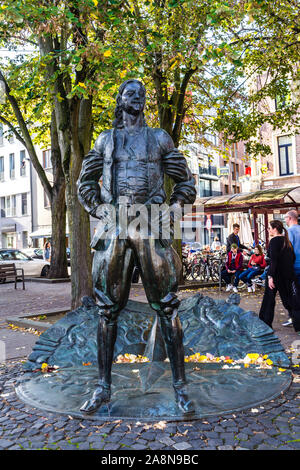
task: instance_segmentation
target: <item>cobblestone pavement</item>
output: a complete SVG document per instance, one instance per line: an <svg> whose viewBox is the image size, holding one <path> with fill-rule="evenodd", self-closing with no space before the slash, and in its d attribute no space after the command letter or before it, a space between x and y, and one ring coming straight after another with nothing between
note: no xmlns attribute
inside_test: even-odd
<svg viewBox="0 0 300 470"><path fill-rule="evenodd" d="M22 366L19 359L0 364L0 450L45 449L77 450L98 449L111 451L118 450L186 451L205 450L242 450L246 449L265 450L300 450L300 410L299 406L300 392L300 368L293 368L293 382L288 391L278 398L260 406L241 412L194 421L180 422L166 422L148 423L117 420L100 423L85 419L78 419L53 413L44 412L26 405L17 398L14 389L16 381L22 374ZM10 291L11 285L0 285L1 290L9 300L9 315L11 315L13 302L15 314L30 311L27 309L35 308L39 311L49 304L42 294L39 299L28 297L24 303L19 304L19 299L12 300ZM287 317L278 301L276 316L275 331L287 349L298 337L292 328L282 328L281 323ZM57 298L65 307L71 285L51 285L50 289L41 284L32 287L31 294L35 291L47 290L47 294ZM254 296L242 295L241 307L257 311L261 298L261 293ZM131 299L143 300L143 291L136 285L131 292ZM216 290L205 289L205 295L220 296ZM3 320L6 314L0 304L0 316ZM180 296L192 295L193 292L181 292ZM53 308L58 308L54 301ZM5 327L3 322L1 328Z"/></svg>
<svg viewBox="0 0 300 470"><path fill-rule="evenodd" d="M85 450L92 449L115 450L176 450L180 451L201 450L234 450L251 449L264 450L268 449L291 450L300 450L300 412L299 408L300 374L294 376L294 382L288 391L282 396L257 408L233 414L185 422L168 422L146 423L117 420L98 423L42 411L32 408L18 400L14 391L14 385L21 372L21 363L11 362L0 367L0 449L36 449Z"/></svg>

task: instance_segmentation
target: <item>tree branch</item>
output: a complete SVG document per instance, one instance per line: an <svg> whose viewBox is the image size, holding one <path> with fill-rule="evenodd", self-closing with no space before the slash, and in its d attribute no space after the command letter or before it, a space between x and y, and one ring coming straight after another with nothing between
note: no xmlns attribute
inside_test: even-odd
<svg viewBox="0 0 300 470"><path fill-rule="evenodd" d="M5 125L9 127L12 132L13 132L17 139L21 142L24 147L26 147L26 143L25 141L17 130L7 119L0 115L0 119Z"/></svg>
<svg viewBox="0 0 300 470"><path fill-rule="evenodd" d="M185 74L181 84L180 91L178 99L176 113L176 117L172 132L175 144L176 145L178 145L184 116L184 107L185 95L190 79L192 76L198 69L196 66L195 68L191 68L187 70Z"/></svg>
<svg viewBox="0 0 300 470"><path fill-rule="evenodd" d="M51 200L52 194L52 188L48 180L45 172L42 166L39 161L37 154L29 132L21 111L19 106L14 96L10 94L11 90L2 72L0 70L0 79L4 84L5 93L9 102L10 102L12 108L23 136L22 138L29 155L32 162L33 166L37 172L43 187L45 190L47 195Z"/></svg>

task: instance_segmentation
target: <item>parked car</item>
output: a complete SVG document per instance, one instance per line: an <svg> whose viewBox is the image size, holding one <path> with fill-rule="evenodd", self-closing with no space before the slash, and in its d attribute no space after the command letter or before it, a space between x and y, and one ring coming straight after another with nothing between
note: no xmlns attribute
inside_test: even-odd
<svg viewBox="0 0 300 470"><path fill-rule="evenodd" d="M17 249L0 249L0 264L5 264L14 263L17 268L23 268L25 276L32 276L43 277L47 276L50 268L50 264L46 261L31 257L21 251ZM5 279L1 281L5 283Z"/></svg>
<svg viewBox="0 0 300 470"><path fill-rule="evenodd" d="M27 248L22 250L23 253L31 257L31 258L38 259L43 259L43 250L40 248Z"/></svg>

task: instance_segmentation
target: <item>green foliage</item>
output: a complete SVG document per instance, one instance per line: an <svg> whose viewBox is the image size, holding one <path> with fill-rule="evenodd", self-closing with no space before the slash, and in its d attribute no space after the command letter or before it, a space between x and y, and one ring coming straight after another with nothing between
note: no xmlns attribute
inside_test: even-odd
<svg viewBox="0 0 300 470"><path fill-rule="evenodd" d="M32 54L19 54L2 63L14 94L21 106L27 122L40 143L48 138L47 128L52 108L60 104L69 108L79 101L91 99L93 103L93 139L103 129L111 125L118 86L128 78L141 78L148 90L147 117L151 124L161 126L171 133L176 143L184 142L192 137L200 142L205 132L219 132L227 142L243 140L249 143L249 148L256 156L258 149L265 153L266 149L253 145L253 139L257 136L259 127L265 122L283 130L289 122L290 127L297 130L299 126L299 21L299 3L295 0L270 1L232 0L228 1L208 0L126 0L73 0L68 2L27 0L2 0L0 8L0 38L2 45L13 50L30 45L33 50ZM274 107L274 99L290 95L290 100L284 100L285 106ZM6 105L0 107L0 112L13 119ZM50 38L51 47L47 50L41 46Z"/></svg>

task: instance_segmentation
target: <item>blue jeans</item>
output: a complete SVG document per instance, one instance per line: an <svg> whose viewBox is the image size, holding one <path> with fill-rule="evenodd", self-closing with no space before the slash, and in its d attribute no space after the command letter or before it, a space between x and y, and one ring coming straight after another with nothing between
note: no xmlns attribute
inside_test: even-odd
<svg viewBox="0 0 300 470"><path fill-rule="evenodd" d="M296 267L294 268L295 274L296 275L299 285L300 283L300 267Z"/></svg>
<svg viewBox="0 0 300 470"><path fill-rule="evenodd" d="M252 279L261 273L261 269L260 268L252 267L254 268L249 268L245 271L241 273L239 279L243 282L248 284L249 288L252 284Z"/></svg>
<svg viewBox="0 0 300 470"><path fill-rule="evenodd" d="M227 269L226 269L221 272L221 278L225 281L226 285L231 284L232 278L234 275L234 287L237 287L238 285L241 271L239 270L238 270L234 273L228 273Z"/></svg>
<svg viewBox="0 0 300 470"><path fill-rule="evenodd" d="M269 271L269 266L267 266L264 271L259 278L261 280L266 280L268 271Z"/></svg>

